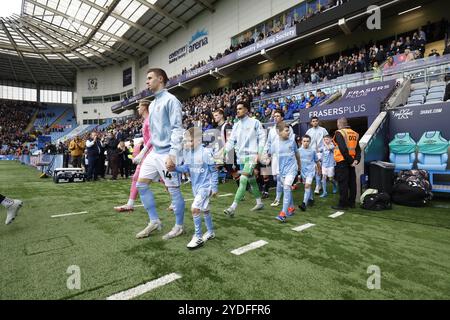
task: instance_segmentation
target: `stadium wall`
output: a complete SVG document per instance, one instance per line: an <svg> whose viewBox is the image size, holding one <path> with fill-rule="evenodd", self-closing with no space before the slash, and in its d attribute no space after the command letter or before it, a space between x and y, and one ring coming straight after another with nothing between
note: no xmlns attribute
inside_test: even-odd
<svg viewBox="0 0 450 320"><path fill-rule="evenodd" d="M231 38L236 35L262 22L267 19L280 13L302 2L293 0L222 0L215 3L215 12L211 13L210 11L206 10L188 23L187 29L180 29L169 37L167 43L161 43L155 47L149 55L149 65L138 70L139 76L138 88L145 88L145 74L149 66L159 66L166 70L169 77L180 74L183 68L197 63L202 60L208 60L210 55L214 57L220 52L223 53L231 44ZM207 31L208 43L174 62L169 63L169 56L184 46L188 45L193 35L202 30Z"/></svg>
<svg viewBox="0 0 450 320"><path fill-rule="evenodd" d="M124 92L133 89L133 92L136 93L136 61L130 61L123 64L103 69L93 69L82 71L77 73L76 88L76 97L74 101L76 115L78 123L82 124L84 119L100 119L113 118L119 116L111 112L111 107L118 101L110 102L87 104L83 104L83 97L104 96ZM131 85L123 86L123 71L129 68L132 69ZM97 85L96 89L89 85L91 79L96 79ZM133 113L133 111L127 111L119 115L121 117L126 116Z"/></svg>

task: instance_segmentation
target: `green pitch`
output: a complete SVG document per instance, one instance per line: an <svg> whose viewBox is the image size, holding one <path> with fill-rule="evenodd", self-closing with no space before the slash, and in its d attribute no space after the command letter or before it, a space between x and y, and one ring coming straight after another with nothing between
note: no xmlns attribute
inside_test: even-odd
<svg viewBox="0 0 450 320"><path fill-rule="evenodd" d="M375 212L354 209L335 219L327 217L335 211L329 207L337 201L333 194L325 200L316 198L316 205L303 214L297 209L296 215L283 224L274 219L278 211L270 207L272 198L264 201L266 208L258 212L248 212L255 204L249 192L239 207L234 218L225 217L223 210L232 202L232 196L213 199L211 205L216 231L216 239L207 242L204 247L193 251L187 250L186 245L192 237L193 227L189 209L191 202L187 201L186 220L186 235L167 241L160 239L174 224L174 214L165 210L169 204L169 196L160 184L153 187L164 230L139 241L134 237L147 223L147 214L141 206L131 214L120 214L113 211L113 206L122 204L127 200L130 180L106 181L90 183L54 184L51 179L38 179L39 171L13 162L0 162L0 193L24 200L24 206L16 220L9 226L4 225L5 209L0 207L1 262L0 267L0 299L104 299L111 295L174 272L180 274L182 278L138 297L138 299L450 299L450 204L448 200L436 200L428 208L411 208L396 206L391 211ZM66 270L73 265L79 266L81 273L81 290L68 290L66 283L70 275ZM381 289L369 290L366 281L373 273L366 273L370 265L377 265L381 271ZM266 240L267 245L239 256L232 255L230 251L258 240ZM236 189L234 182L220 185L220 194L233 193ZM317 225L301 232L294 232L291 228L310 222ZM86 214L55 218L49 216L88 210ZM192 198L190 185L182 185L185 199ZM300 201L300 190L294 192L296 202Z"/></svg>

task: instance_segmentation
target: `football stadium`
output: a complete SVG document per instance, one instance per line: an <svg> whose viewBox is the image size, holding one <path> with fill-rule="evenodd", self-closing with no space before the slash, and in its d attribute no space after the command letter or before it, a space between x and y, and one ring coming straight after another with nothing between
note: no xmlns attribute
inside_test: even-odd
<svg viewBox="0 0 450 320"><path fill-rule="evenodd" d="M444 300L450 299L450 170L449 159L450 123L450 2L440 0L3 0L0 9L0 216L0 228L0 300L171 300L181 304L173 313L214 317L214 310L191 308L184 300L268 300L249 309L245 302L215 311L224 315L267 315L271 313L270 301L303 300Z"/></svg>

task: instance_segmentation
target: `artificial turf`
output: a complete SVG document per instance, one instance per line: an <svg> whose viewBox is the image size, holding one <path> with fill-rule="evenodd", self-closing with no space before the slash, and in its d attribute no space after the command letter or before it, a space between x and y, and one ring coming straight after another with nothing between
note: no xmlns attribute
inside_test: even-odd
<svg viewBox="0 0 450 320"><path fill-rule="evenodd" d="M450 202L446 200L434 200L430 206L423 208L409 208L395 205L391 211L377 212L354 209L335 219L327 217L336 211L329 207L336 202L336 194L324 199L316 198L315 205L304 213L297 209L296 215L283 224L274 219L277 213L270 205L272 198L265 200L265 209L258 212L248 211L255 204L249 192L240 205L234 218L225 217L223 210L231 204L233 197L214 198L210 203L217 236L199 249L190 252L185 246L192 237L193 227L189 209L191 201L187 202L185 220L187 234L165 242L161 237L174 225L174 215L165 209L169 206L169 196L161 185L152 185L164 229L146 239L137 240L134 235L145 227L148 218L144 208L139 207L131 214L115 213L112 208L127 201L130 180L104 181L89 183L56 184L50 179L38 179L39 172L16 162L2 161L0 165L0 193L9 197L22 199L25 203L17 219L9 226L0 223L1 258L0 271L0 299L104 299L111 295L174 272L180 274L182 278L138 297L137 299L450 299L450 284L448 277L450 266ZM67 271L71 265L79 266L81 271L81 290L68 290L66 283L70 275ZM367 288L368 268L373 264L381 269L381 288L373 290ZM258 240L267 240L267 245L239 256L232 255L229 251ZM236 185L230 182L219 186L220 194L235 193ZM317 224L301 233L290 229L306 223ZM49 216L88 210L86 214L55 218ZM190 185L183 185L182 190L186 199L192 198ZM295 201L300 202L301 189L294 192ZM5 219L5 209L0 206L1 217Z"/></svg>

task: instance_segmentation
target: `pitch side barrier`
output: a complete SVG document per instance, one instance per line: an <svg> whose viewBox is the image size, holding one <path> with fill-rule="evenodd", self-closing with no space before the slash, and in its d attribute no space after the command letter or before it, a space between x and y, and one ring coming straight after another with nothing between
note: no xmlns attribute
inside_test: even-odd
<svg viewBox="0 0 450 320"><path fill-rule="evenodd" d="M63 154L40 154L36 155L23 155L15 159L20 161L22 164L31 166L35 168L43 173L48 172L52 172L56 168L63 167Z"/></svg>

